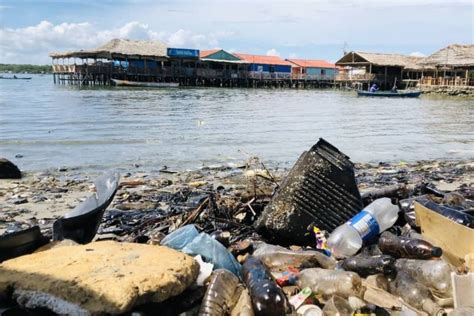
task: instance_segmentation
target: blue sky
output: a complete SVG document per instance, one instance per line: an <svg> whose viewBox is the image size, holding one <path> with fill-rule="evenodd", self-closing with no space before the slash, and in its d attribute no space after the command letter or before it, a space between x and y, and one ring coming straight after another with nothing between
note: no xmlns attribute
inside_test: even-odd
<svg viewBox="0 0 474 316"><path fill-rule="evenodd" d="M48 52L95 47L115 37L159 40L167 42L171 46L205 49L218 47L233 51L261 54L275 54L285 57L324 59L334 61L341 57L343 49L387 52L414 53L427 55L451 43L473 44L474 7L472 0L431 1L425 0L342 0L272 1L268 0L218 1L153 1L145 0L75 1L44 1L0 0L0 63L49 63Z"/></svg>

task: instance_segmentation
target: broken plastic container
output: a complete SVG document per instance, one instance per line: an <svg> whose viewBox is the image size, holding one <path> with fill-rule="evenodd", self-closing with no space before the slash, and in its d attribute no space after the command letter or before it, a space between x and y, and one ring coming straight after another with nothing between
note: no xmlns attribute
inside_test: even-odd
<svg viewBox="0 0 474 316"><path fill-rule="evenodd" d="M332 231L337 227L348 220L363 208L361 197L354 176L354 166L347 156L322 138L318 143L302 154L283 181L269 204L265 208L255 224L258 232L265 236L270 240L282 245L298 244L303 245L311 245L315 242L312 234L308 234L308 228L311 224L325 231Z"/></svg>
<svg viewBox="0 0 474 316"><path fill-rule="evenodd" d="M361 248L363 244L368 242L393 225L397 221L399 209L398 206L392 204L390 198L382 198L376 200L369 205L347 222L339 227L331 233L327 243L333 255L340 258L352 256Z"/></svg>
<svg viewBox="0 0 474 316"><path fill-rule="evenodd" d="M53 240L57 240L70 239L78 243L83 244L89 243L94 238L102 219L104 211L112 201L117 190L120 177L118 173L111 172L103 175L94 181L96 192L76 207L71 211L67 213L61 218L54 222L53 227Z"/></svg>

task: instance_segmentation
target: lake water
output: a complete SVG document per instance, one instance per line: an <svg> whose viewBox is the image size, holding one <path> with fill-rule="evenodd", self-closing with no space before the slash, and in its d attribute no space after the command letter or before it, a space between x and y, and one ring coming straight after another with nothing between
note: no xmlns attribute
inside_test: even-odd
<svg viewBox="0 0 474 316"><path fill-rule="evenodd" d="M355 96L354 92L346 92L327 90L280 90L191 88L169 89L83 88L53 85L52 76L34 76L32 80L0 80L0 155L11 160L24 170L34 171L64 166L99 170L109 168L131 169L138 164L144 171L157 170L166 165L173 169L197 168L201 166L242 161L252 156L258 156L269 164L290 166L302 152L323 137L352 158L354 162L407 161L427 159L474 159L474 103L472 99L423 97L415 99L364 98Z"/></svg>

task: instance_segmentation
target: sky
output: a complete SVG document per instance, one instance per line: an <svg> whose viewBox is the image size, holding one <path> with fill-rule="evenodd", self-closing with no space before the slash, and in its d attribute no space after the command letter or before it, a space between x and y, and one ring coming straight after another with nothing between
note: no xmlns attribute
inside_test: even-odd
<svg viewBox="0 0 474 316"><path fill-rule="evenodd" d="M246 0L236 1L224 0L174 1L146 0L107 0L103 1L73 0L0 0L0 63L50 64L51 60L48 56L48 52L94 48L114 38L157 40L163 41L170 47L206 49L222 48L232 52L241 52L266 55L276 55L286 58L322 59L334 62L342 56L343 52L352 50L423 55L428 55L449 44L472 44L474 29L474 0L468 0L297 0Z"/></svg>

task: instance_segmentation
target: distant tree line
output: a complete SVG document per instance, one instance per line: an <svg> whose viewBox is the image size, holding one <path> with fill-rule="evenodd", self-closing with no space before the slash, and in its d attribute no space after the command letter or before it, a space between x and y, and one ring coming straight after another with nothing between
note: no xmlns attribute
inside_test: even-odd
<svg viewBox="0 0 474 316"><path fill-rule="evenodd" d="M34 74L45 73L52 73L52 66L50 65L39 65L19 64L0 64L0 72L7 72L11 71L14 73L30 73Z"/></svg>

